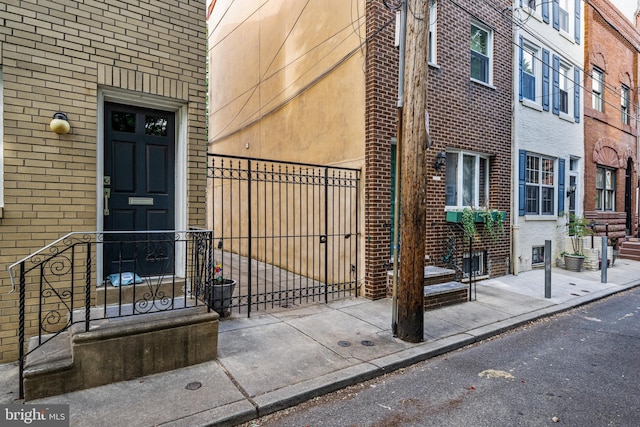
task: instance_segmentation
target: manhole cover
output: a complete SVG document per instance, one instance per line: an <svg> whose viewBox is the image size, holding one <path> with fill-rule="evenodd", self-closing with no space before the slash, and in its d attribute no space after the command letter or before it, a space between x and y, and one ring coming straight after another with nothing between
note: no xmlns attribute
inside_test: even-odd
<svg viewBox="0 0 640 427"><path fill-rule="evenodd" d="M186 387L184 387L188 390L195 390L199 389L202 385L202 383L197 381L189 383L188 383Z"/></svg>
<svg viewBox="0 0 640 427"><path fill-rule="evenodd" d="M348 341L338 341L338 345L341 347L347 347L351 346L351 343Z"/></svg>
<svg viewBox="0 0 640 427"><path fill-rule="evenodd" d="M361 340L361 344L364 346L374 346L374 343L371 341L367 340L363 340L362 342Z"/></svg>

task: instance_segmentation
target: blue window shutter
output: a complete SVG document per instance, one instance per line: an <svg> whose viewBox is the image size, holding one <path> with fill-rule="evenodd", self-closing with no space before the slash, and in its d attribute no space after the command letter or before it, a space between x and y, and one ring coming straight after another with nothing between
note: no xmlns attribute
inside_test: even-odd
<svg viewBox="0 0 640 427"><path fill-rule="evenodd" d="M565 204L565 159L559 159L558 162L559 179L558 180L558 214L564 212Z"/></svg>
<svg viewBox="0 0 640 427"><path fill-rule="evenodd" d="M549 67L550 59L550 54L548 50L544 49L542 51L542 104L544 111L549 111L550 107L549 98L550 80L549 82L550 74L550 65Z"/></svg>
<svg viewBox="0 0 640 427"><path fill-rule="evenodd" d="M580 26L581 18L581 4L582 0L575 0L575 11L574 30L575 42L580 45L581 39L581 24Z"/></svg>
<svg viewBox="0 0 640 427"><path fill-rule="evenodd" d="M580 123L580 107L581 109L580 96L581 84L580 75L580 71L576 66L574 69L574 119L576 123Z"/></svg>
<svg viewBox="0 0 640 427"><path fill-rule="evenodd" d="M519 150L519 184L518 189L519 205L519 216L524 216L526 213L526 206L525 202L526 192L526 158L527 152L524 150Z"/></svg>
<svg viewBox="0 0 640 427"><path fill-rule="evenodd" d="M520 44L519 55L519 100L523 99L522 91L523 79L523 72L522 68L523 62L523 47L524 49L523 41L523 37L521 34L519 37Z"/></svg>
<svg viewBox="0 0 640 427"><path fill-rule="evenodd" d="M553 28L557 30L561 29L560 28L559 19L559 1L557 0L553 0L553 10L552 8L553 16Z"/></svg>
<svg viewBox="0 0 640 427"><path fill-rule="evenodd" d="M559 72L560 62L559 58L555 55L553 55L553 78L552 85L553 83L552 92L552 101L553 105L552 108L553 114L559 115Z"/></svg>
<svg viewBox="0 0 640 427"><path fill-rule="evenodd" d="M542 17L544 22L548 24L550 22L549 17L549 2L545 0L545 1L542 2Z"/></svg>

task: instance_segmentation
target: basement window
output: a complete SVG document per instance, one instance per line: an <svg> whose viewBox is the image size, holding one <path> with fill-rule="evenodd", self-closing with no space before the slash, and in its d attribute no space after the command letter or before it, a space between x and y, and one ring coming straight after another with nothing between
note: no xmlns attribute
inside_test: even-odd
<svg viewBox="0 0 640 427"><path fill-rule="evenodd" d="M537 266L544 265L544 246L534 246L532 249L532 266Z"/></svg>

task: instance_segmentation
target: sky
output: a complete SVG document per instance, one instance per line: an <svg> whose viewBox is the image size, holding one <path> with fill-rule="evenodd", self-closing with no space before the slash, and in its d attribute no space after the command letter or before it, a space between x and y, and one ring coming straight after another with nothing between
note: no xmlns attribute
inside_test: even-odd
<svg viewBox="0 0 640 427"><path fill-rule="evenodd" d="M614 4L631 22L635 24L635 20L634 16L636 11L638 8L638 0L610 0L610 2Z"/></svg>

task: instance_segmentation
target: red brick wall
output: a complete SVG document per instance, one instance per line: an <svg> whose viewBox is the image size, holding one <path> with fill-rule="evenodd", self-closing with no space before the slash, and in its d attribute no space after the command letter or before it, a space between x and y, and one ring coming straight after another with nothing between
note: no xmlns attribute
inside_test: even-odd
<svg viewBox="0 0 640 427"><path fill-rule="evenodd" d="M633 165L632 171L631 206L633 227L631 234L636 234L635 192L637 181L636 161L637 157L637 122L632 118L636 115L638 74L638 53L640 45L640 36L630 23L621 18L611 4L606 0L595 0L585 6L585 70L586 70L584 103L585 107L585 165L584 184L585 188L584 211L593 211L596 207L596 190L595 185L597 164L617 168L616 179L616 212L625 212L625 179L627 163L631 157ZM595 65L605 72L604 112L593 110L591 93L592 83L590 76ZM620 103L620 92L622 83L630 87L630 125L623 125L621 120ZM616 153L612 158L611 153Z"/></svg>
<svg viewBox="0 0 640 427"><path fill-rule="evenodd" d="M433 166L437 153L448 148L459 148L492 155L490 170L490 208L506 211L510 209L511 157L512 44L510 20L498 12L511 6L511 1L501 0L493 7L483 0L462 0L456 3L438 0L437 67L429 67L429 100L430 128L433 145L427 154L428 197L426 254L430 259L429 264L442 265L446 239L451 235L457 236L459 249L458 258L462 257L461 232L445 221L445 167L438 173ZM367 89L366 180L365 184L367 236L365 251L366 272L365 295L372 298L383 297L389 258L390 237L390 139L396 135L396 119L398 49L393 46L395 26L393 22L370 41L367 52ZM470 11L489 26L495 28L494 38L493 88L470 81L470 60L469 35L472 18ZM491 276L504 275L508 264L510 235L507 218L504 236L497 241L482 240L474 246L479 250L487 249ZM386 10L381 0L368 2L368 29L369 36L394 16Z"/></svg>
<svg viewBox="0 0 640 427"><path fill-rule="evenodd" d="M385 8L381 0L367 2L367 36L370 40L367 46L366 69L366 88L365 195L365 231L366 235L365 252L366 275L365 280L365 296L374 299L386 296L386 276L390 253L390 207L391 139L396 136L397 118L397 95L398 51L394 46L395 14Z"/></svg>

